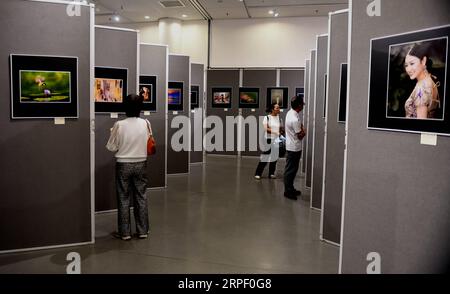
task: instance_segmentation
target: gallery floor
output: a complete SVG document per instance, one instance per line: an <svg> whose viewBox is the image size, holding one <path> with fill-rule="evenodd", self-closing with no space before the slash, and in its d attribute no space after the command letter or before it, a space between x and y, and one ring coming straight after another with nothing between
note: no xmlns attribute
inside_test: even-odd
<svg viewBox="0 0 450 294"><path fill-rule="evenodd" d="M205 273L337 273L339 248L319 241L320 213L309 208L308 196L301 177L297 178L297 187L304 191L302 198L295 202L283 197L282 171L285 163L281 161L278 165L278 179L270 180L266 177L259 181L252 179L257 162L256 158L244 158L240 160L230 157L206 156L207 165L192 165L190 175L168 177L169 187L165 190L149 190L149 203L151 231L148 239L143 240L121 241L110 236L116 227L116 213L96 214L96 243L92 245L30 252L0 255L0 273L65 273L67 264L66 255L70 252L78 252L81 256L81 273L163 273L190 274Z"/></svg>

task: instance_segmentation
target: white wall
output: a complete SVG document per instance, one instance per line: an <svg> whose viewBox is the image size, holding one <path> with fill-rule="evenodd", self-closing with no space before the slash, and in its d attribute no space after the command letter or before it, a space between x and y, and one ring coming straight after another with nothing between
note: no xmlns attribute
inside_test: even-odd
<svg viewBox="0 0 450 294"><path fill-rule="evenodd" d="M211 67L283 67L304 66L305 59L309 58L310 50L315 48L316 44L316 35L327 33L328 29L328 17L297 17L291 18L250 19L238 20L217 20L212 22L211 55Z"/></svg>
<svg viewBox="0 0 450 294"><path fill-rule="evenodd" d="M327 33L328 27L328 17L292 17L289 18L251 19L235 20L218 20L212 21L211 30L211 67L303 67L305 60L309 58L311 49L316 47L316 35ZM191 57L191 62L207 65L208 53L208 21L183 21L181 31L181 47L180 52L174 52L172 47L168 49L172 53L187 55ZM160 37L160 30L158 22L150 22L134 24L117 24L117 26L140 30L141 42L147 43L162 44Z"/></svg>

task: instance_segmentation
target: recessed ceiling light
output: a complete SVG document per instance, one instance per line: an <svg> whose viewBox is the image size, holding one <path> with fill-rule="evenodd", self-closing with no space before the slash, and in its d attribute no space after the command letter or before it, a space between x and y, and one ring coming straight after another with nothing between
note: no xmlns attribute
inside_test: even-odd
<svg viewBox="0 0 450 294"><path fill-rule="evenodd" d="M279 13L275 13L274 16L274 17L278 17L279 15Z"/></svg>
<svg viewBox="0 0 450 294"><path fill-rule="evenodd" d="M185 14L183 14L182 17L185 18L188 16Z"/></svg>
<svg viewBox="0 0 450 294"><path fill-rule="evenodd" d="M121 21L120 20L120 18L117 14L115 17L114 15L114 20L117 22Z"/></svg>
<svg viewBox="0 0 450 294"><path fill-rule="evenodd" d="M150 16L146 16L143 18L147 19L150 19Z"/></svg>

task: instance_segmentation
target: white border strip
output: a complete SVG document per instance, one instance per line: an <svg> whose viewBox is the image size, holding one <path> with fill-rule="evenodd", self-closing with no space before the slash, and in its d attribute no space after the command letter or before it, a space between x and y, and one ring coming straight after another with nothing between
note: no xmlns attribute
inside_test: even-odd
<svg viewBox="0 0 450 294"><path fill-rule="evenodd" d="M90 145L91 175L90 177L91 183L91 239L92 243L95 243L95 103L92 97L89 97L90 105L90 138L91 140ZM95 6L91 4L90 9L90 91L94 96L95 64Z"/></svg>
<svg viewBox="0 0 450 294"><path fill-rule="evenodd" d="M316 107L317 91L318 87L317 86L318 68L319 46L318 44L320 35L319 34L316 38L316 54L315 63L314 86L315 90L314 91L313 114L312 118L313 122L313 126L312 131L313 131L312 138L312 146L311 177L311 182L310 203L310 207L311 209L315 209L319 210L317 208L313 207L312 202L313 204L314 182L314 167L315 159L314 161L315 153L315 143L316 115Z"/></svg>
<svg viewBox="0 0 450 294"><path fill-rule="evenodd" d="M133 32L139 33L139 30L131 29L127 28L117 27L101 25L95 25L95 28L106 29L122 31Z"/></svg>
<svg viewBox="0 0 450 294"><path fill-rule="evenodd" d="M52 3L57 4L72 5L76 5L88 7L92 7L93 4L86 3L80 2L71 1L57 0L28 0L26 1L35 2Z"/></svg>
<svg viewBox="0 0 450 294"><path fill-rule="evenodd" d="M326 178L327 156L327 140L328 124L329 100L329 87L330 75L331 41L331 37L329 37L327 44L327 67L326 72L328 76L327 76L325 88L326 88L326 95L324 103L325 111L324 127L323 160L322 183L321 207L320 228L320 232L319 236L320 240L324 240L323 235L323 229L324 215L325 211L324 208L326 185ZM328 26L328 30L329 36L332 36L332 19L333 15L329 12Z"/></svg>
<svg viewBox="0 0 450 294"><path fill-rule="evenodd" d="M341 224L340 243L339 258L339 262L338 273L342 275L343 259L344 237L345 211L346 191L346 187L348 155L348 142L349 110L350 93L351 65L352 39L352 26L353 4L353 0L349 0L349 6L348 29L348 53L347 60L347 98L346 113L345 136L344 164L343 173L342 201Z"/></svg>

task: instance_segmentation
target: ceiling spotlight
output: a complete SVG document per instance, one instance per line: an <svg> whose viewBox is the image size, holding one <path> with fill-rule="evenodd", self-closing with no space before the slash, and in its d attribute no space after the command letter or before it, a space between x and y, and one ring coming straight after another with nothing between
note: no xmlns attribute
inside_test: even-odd
<svg viewBox="0 0 450 294"><path fill-rule="evenodd" d="M143 18L147 19L150 19L150 16L146 16Z"/></svg>
<svg viewBox="0 0 450 294"><path fill-rule="evenodd" d="M188 16L185 14L183 14L182 17L185 18Z"/></svg>
<svg viewBox="0 0 450 294"><path fill-rule="evenodd" d="M273 10L269 10L269 12L268 13L272 15L274 14L274 11Z"/></svg>
<svg viewBox="0 0 450 294"><path fill-rule="evenodd" d="M275 13L274 16L274 17L278 17L279 15L279 13Z"/></svg>
<svg viewBox="0 0 450 294"><path fill-rule="evenodd" d="M117 15L116 16L115 15L113 19L115 20L113 21L119 22L120 21L120 17Z"/></svg>

